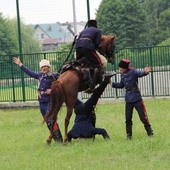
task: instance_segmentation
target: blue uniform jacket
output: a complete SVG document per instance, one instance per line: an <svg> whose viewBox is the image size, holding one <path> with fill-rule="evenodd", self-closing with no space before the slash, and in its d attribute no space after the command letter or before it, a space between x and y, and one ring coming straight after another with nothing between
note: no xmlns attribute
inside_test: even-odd
<svg viewBox="0 0 170 170"><path fill-rule="evenodd" d="M72 128L69 132L69 136L72 138L91 137L96 134L98 133L97 128L94 128L92 124L92 112L94 111L94 107L95 107L100 97L104 90L107 85L106 81L105 83L104 81L94 92L90 98L84 103L77 99L74 109L74 111L76 115L73 127Z"/></svg>
<svg viewBox="0 0 170 170"><path fill-rule="evenodd" d="M119 83L117 83L113 82L112 85L113 88L125 88L126 92L125 97L125 101L128 102L136 102L140 100L142 100L142 99L138 86L138 78L141 77L145 76L148 74L143 71L138 71L135 69L131 68L129 69L125 72L126 73L121 74L121 79Z"/></svg>
<svg viewBox="0 0 170 170"><path fill-rule="evenodd" d="M25 66L23 65L20 67L22 71L23 71L28 75L31 77L35 78L35 79L39 80L38 91L43 91L45 92L46 90L51 88L52 82L58 78L59 76L58 72L57 74L53 74L53 73L50 75L44 74L40 72L38 73L34 72ZM39 102L49 102L50 100L50 95L46 94L42 94L41 97L42 98L38 98Z"/></svg>
<svg viewBox="0 0 170 170"><path fill-rule="evenodd" d="M76 48L82 47L87 49L94 50L100 45L101 41L101 35L102 35L100 30L94 27L89 27L85 29L80 33L80 34L76 42Z"/></svg>

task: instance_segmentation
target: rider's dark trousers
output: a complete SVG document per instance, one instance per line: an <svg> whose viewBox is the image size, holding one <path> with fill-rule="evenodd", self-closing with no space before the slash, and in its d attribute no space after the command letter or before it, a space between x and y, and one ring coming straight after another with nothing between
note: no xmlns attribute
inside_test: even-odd
<svg viewBox="0 0 170 170"><path fill-rule="evenodd" d="M95 50L86 49L81 47L80 47L76 49L77 57L77 59L79 59L83 57L85 57L90 63L90 65L91 63L93 67L96 67L101 65L101 62L98 56L95 51Z"/></svg>

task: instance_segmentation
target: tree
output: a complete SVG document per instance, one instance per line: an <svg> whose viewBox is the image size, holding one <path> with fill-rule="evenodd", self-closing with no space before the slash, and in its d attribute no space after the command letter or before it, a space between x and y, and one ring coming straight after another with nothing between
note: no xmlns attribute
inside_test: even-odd
<svg viewBox="0 0 170 170"><path fill-rule="evenodd" d="M148 43L148 45L156 45L160 43L160 42L165 40L165 39L169 37L168 28L168 26L167 26L169 22L168 19L170 16L169 10L170 6L169 0L145 0L145 1L143 4L143 8L145 11L147 17L148 29L148 35L146 40ZM168 12L165 12L166 11Z"/></svg>
<svg viewBox="0 0 170 170"><path fill-rule="evenodd" d="M146 16L142 8L141 2L138 0L103 0L99 7L98 11L97 12L97 19L99 24L99 28L101 28L103 32L103 34L107 34L112 33L116 34L117 40L117 47L120 48L145 45L146 42L144 40L146 35L145 32L147 31Z"/></svg>
<svg viewBox="0 0 170 170"><path fill-rule="evenodd" d="M42 52L42 50L40 46L40 42L34 38L34 34L33 30L30 25L25 25L21 20L20 24L21 26L21 30L22 46L22 52L25 53L31 53ZM19 48L18 45L18 36L17 23L17 19L13 18L15 19L8 19L8 20L7 24L10 29L11 36L13 35L15 37L15 41L17 45L17 48Z"/></svg>
<svg viewBox="0 0 170 170"><path fill-rule="evenodd" d="M160 14L160 16L158 20L159 29L162 30L167 31L167 32L170 36L170 9L168 9L164 11Z"/></svg>
<svg viewBox="0 0 170 170"><path fill-rule="evenodd" d="M15 36L12 34L11 36L10 31L10 27L8 27L7 22L7 20L3 18L1 12L0 14L0 55L3 55L11 53L16 53L17 51L17 46L15 42L16 42L15 40Z"/></svg>
<svg viewBox="0 0 170 170"><path fill-rule="evenodd" d="M18 54L19 52L18 40L17 21L18 20L14 19L4 18L1 13L0 16L0 55ZM31 27L27 25L25 25L22 21L21 24L21 28L22 46L22 52L25 53L30 53L41 52L40 44L34 37L33 31Z"/></svg>

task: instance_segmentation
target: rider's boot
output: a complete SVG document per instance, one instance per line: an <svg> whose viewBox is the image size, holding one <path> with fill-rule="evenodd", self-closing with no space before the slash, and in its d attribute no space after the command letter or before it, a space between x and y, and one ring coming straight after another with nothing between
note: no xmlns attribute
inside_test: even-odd
<svg viewBox="0 0 170 170"><path fill-rule="evenodd" d="M96 85L95 80L96 73L96 69L90 69L90 82L89 86L92 92L93 91L94 91Z"/></svg>
<svg viewBox="0 0 170 170"><path fill-rule="evenodd" d="M94 90L96 85L95 80L95 78L96 74L95 69L90 69L89 80L90 78L89 83L89 88L84 92L89 93L93 93Z"/></svg>

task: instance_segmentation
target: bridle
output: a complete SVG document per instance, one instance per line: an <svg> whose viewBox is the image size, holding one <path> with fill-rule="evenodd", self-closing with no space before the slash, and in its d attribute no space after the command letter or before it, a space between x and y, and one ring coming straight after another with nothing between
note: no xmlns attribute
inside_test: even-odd
<svg viewBox="0 0 170 170"><path fill-rule="evenodd" d="M108 60L113 57L115 49L115 45L114 41L111 41L108 46L108 47L105 52L106 56L107 56Z"/></svg>
<svg viewBox="0 0 170 170"><path fill-rule="evenodd" d="M105 48L103 43L103 46L102 43L99 49L99 53L103 55L107 58L108 62L113 63L114 61L113 57L114 59L115 45L114 39L112 40L106 45L105 44Z"/></svg>

